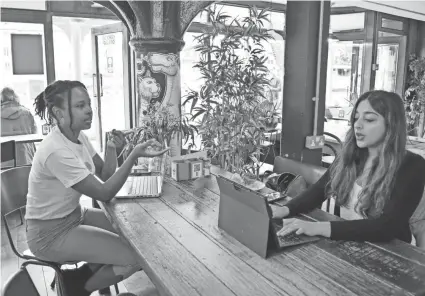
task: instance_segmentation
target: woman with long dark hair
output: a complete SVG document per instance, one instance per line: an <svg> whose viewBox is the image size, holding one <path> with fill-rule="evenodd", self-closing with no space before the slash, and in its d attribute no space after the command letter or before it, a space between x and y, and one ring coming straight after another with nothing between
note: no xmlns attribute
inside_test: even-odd
<svg viewBox="0 0 425 296"><path fill-rule="evenodd" d="M364 93L357 101L351 115L351 127L348 132L342 149L331 166L318 182L280 208L273 208L275 217L282 218L304 212L308 212L322 204L327 198L334 198L337 206L341 206L341 216L346 221L318 222L308 222L293 218L284 220L284 225L279 235L284 236L294 231L298 234L319 235L338 240L369 241L387 241L397 238L407 242L411 242L411 231L409 225L409 220L418 205L423 193L425 181L425 160L420 156L406 150L406 123L403 102L397 94L384 91L372 91Z"/></svg>
<svg viewBox="0 0 425 296"><path fill-rule="evenodd" d="M117 171L117 145L123 139L121 134L113 134L106 146L105 161L97 154L87 137L82 131L91 127L93 113L86 87L79 81L56 81L45 89L35 100L35 113L55 126L40 144L34 158L29 178L26 210L27 238L28 245L33 254L41 259L59 263L74 261L78 262L83 261L89 263L78 269L65 272L65 284L69 295L85 296L96 290L107 287L129 276L140 269L139 259L133 249L120 238L103 212L98 209L87 209L80 206L80 198L83 194L99 201L108 202L113 198L124 184L131 171L133 165L138 157L151 157L163 154L166 150L155 152L148 150L149 147L160 147L160 144L153 140L137 145ZM72 283L66 280L73 279Z"/></svg>

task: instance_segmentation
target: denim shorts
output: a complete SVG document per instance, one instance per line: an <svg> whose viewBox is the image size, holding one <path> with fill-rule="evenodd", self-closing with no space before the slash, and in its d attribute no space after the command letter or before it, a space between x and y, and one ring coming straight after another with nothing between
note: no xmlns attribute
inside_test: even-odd
<svg viewBox="0 0 425 296"><path fill-rule="evenodd" d="M61 218L47 220L29 219L26 220L26 233L28 246L32 253L38 258L44 260L61 263L66 263L61 261L61 251L61 247L60 247L70 231L83 223L85 214L87 210L79 205L76 209L65 217Z"/></svg>

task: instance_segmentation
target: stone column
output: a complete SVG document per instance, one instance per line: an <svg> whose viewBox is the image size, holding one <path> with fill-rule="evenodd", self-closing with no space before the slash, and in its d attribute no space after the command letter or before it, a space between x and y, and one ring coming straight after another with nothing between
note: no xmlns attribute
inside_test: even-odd
<svg viewBox="0 0 425 296"><path fill-rule="evenodd" d="M283 119L281 145L281 155L286 157L304 162L321 165L322 149L306 149L306 137L313 135L315 104L312 99L316 96L316 77L320 74L319 93L317 135L323 135L325 103L326 97L326 80L328 49L327 39L328 39L330 16L330 1L324 1L324 8L322 14L323 22L322 41L322 51L318 61L319 30L321 10L319 1L288 1L286 17L285 68L283 110Z"/></svg>
<svg viewBox="0 0 425 296"><path fill-rule="evenodd" d="M181 115L180 65L179 54L184 44L183 35L195 16L214 1L143 1L129 0L127 1L94 1L105 7L118 16L127 27L131 35L130 44L136 54L136 89L137 95L136 102L136 127L143 117L143 112L151 102L159 102L163 104L172 103L172 113ZM177 139L171 143L171 155L181 155L181 141Z"/></svg>
<svg viewBox="0 0 425 296"><path fill-rule="evenodd" d="M162 106L170 105L170 109L173 114L180 116L181 112L181 92L180 69L180 51L185 43L180 40L152 39L131 39L130 44L136 54L135 66L137 99L136 104L137 109L136 113L137 119L135 124L139 126L144 117L144 113L150 104L158 103ZM171 155L181 155L181 150L180 138L175 138L171 144Z"/></svg>

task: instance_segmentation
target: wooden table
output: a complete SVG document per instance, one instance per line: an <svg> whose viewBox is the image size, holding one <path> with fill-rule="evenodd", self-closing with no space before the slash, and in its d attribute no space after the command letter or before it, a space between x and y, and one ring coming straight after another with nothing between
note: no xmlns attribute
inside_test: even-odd
<svg viewBox="0 0 425 296"><path fill-rule="evenodd" d="M194 295L253 295L257 296L286 295L294 296L301 295L425 295L425 252L401 241L384 244L379 244L331 241L326 239L311 244L293 248L265 259L262 258L217 227L219 198L219 190L214 175L205 179L204 188L199 188L199 181L191 181L177 182L167 179L164 185L164 192L162 198L146 199L126 199L114 200L101 206L114 226L139 254L141 263L145 271L161 295L189 296ZM330 220L338 218L316 209L309 215L318 220ZM213 167L213 172L217 173L217 169Z"/></svg>

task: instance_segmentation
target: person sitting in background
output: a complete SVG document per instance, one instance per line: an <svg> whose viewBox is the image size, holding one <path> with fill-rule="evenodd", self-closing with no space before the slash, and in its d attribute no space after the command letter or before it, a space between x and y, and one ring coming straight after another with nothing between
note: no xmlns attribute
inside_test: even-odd
<svg viewBox="0 0 425 296"><path fill-rule="evenodd" d="M79 202L82 194L100 201L107 202L113 198L124 184L131 171L133 165L138 157L152 157L161 155L169 149L149 152L148 147L162 147L158 142L151 140L137 145L116 172L117 160L116 148L120 136L114 132L107 143L105 160L101 159L82 130L90 129L93 115L89 96L86 87L79 81L56 81L45 89L35 100L36 113L40 118L56 125L40 144L35 155L29 178L26 211L26 232L29 249L40 259L61 263L72 261L89 262L79 269L68 271L64 281L70 295L85 296L96 290L102 289L123 280L140 269L139 259L134 250L120 238L102 210L82 208ZM78 283L72 283L66 279L80 279Z"/></svg>
<svg viewBox="0 0 425 296"><path fill-rule="evenodd" d="M331 166L319 180L304 192L291 200L284 206L280 208L273 207L273 215L277 218L284 218L302 213L308 212L321 205L328 198L334 198L341 211L341 216L346 221L318 222L310 222L292 218L283 220L284 225L278 235L284 236L292 232L314 236L318 235L337 240L362 241L389 241L396 238L411 243L412 236L409 224L409 220L417 207L423 194L425 181L425 160L420 156L406 150L406 122L402 100L397 94L384 91L371 91L363 94L355 104L351 117L351 126L341 151ZM421 227L424 232L425 217L422 217L422 223L417 223L413 232L417 237L417 230Z"/></svg>
<svg viewBox="0 0 425 296"><path fill-rule="evenodd" d="M1 92L1 137L28 134L33 134L37 133L37 127L33 116L30 111L19 103L19 99L14 90L8 87L4 87ZM15 150L16 148L16 166L31 164L35 151L35 147L34 143L16 143ZM4 162L4 166L9 166L9 163Z"/></svg>

